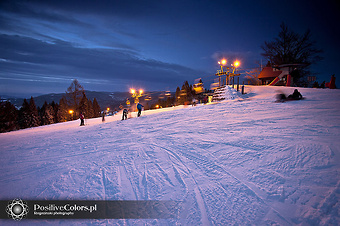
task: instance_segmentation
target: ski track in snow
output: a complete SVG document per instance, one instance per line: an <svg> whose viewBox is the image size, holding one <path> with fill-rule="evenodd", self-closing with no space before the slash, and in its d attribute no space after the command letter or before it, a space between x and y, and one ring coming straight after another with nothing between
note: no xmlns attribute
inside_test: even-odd
<svg viewBox="0 0 340 226"><path fill-rule="evenodd" d="M272 225L313 224L326 225L339 223L340 176L339 171L340 155L339 151L340 141L340 90L298 89L307 98L302 101L275 103L275 94L280 91L289 94L295 88L277 87L260 87L246 86L247 95L242 95L231 89L227 89L225 101L214 104L191 107L179 107L142 112L142 117L121 121L121 115L106 117L106 123L101 123L101 118L87 120L88 126L79 127L78 121L63 123L0 134L1 152L0 168L2 173L0 180L2 200L10 200L15 198L34 199L132 200L174 200L183 201L177 219L119 220L84 220L22 221L23 224L57 224L61 223L76 224L153 225Z"/></svg>

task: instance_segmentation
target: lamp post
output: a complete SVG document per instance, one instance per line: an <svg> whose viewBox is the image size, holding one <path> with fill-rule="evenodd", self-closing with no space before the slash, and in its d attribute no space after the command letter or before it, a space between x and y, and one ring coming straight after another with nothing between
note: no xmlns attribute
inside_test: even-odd
<svg viewBox="0 0 340 226"><path fill-rule="evenodd" d="M233 80L233 84L234 82L234 76L238 76L241 74L235 74L235 73L237 69L240 65L240 63L237 59L230 67L225 65L227 64L227 59L222 59L221 61L218 61L218 65L219 64L221 69L219 70L217 70L217 72L215 75L219 76L219 87L221 87L221 77L222 75L226 75L226 85L228 85L231 78L232 76Z"/></svg>
<svg viewBox="0 0 340 226"><path fill-rule="evenodd" d="M240 63L237 59L231 66L233 67L232 73L230 74L233 78L233 83L232 87L234 88L234 82L235 82L234 80L235 76L239 76L240 74L235 74L235 73L237 69L240 65ZM237 87L237 92L239 88L239 77L238 78Z"/></svg>
<svg viewBox="0 0 340 226"><path fill-rule="evenodd" d="M139 101L139 97L141 97L143 93L143 90L141 89L140 88L139 93L138 91L137 93L135 89L130 89L130 93L132 94L132 99L133 97L135 99L135 103L138 103Z"/></svg>
<svg viewBox="0 0 340 226"><path fill-rule="evenodd" d="M226 65L227 61L226 59L222 59L221 61L218 61L219 66L220 64L221 70L219 71L217 71L217 75L219 76L219 87L221 87L221 75L225 74L227 73L223 71L223 67Z"/></svg>
<svg viewBox="0 0 340 226"><path fill-rule="evenodd" d="M69 110L69 112L68 112L71 116L72 121L73 119L73 115L74 111L73 110Z"/></svg>
<svg viewBox="0 0 340 226"><path fill-rule="evenodd" d="M240 62L236 60L232 66L234 67L233 72L234 73L236 71L237 67L241 66L240 65Z"/></svg>

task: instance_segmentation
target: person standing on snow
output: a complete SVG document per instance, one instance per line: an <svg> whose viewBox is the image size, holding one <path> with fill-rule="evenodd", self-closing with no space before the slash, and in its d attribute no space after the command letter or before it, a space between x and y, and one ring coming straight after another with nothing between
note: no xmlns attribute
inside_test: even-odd
<svg viewBox="0 0 340 226"><path fill-rule="evenodd" d="M105 112L103 112L102 115L102 122L105 122Z"/></svg>
<svg viewBox="0 0 340 226"><path fill-rule="evenodd" d="M122 120L126 119L125 120L127 119L128 110L126 109L123 110Z"/></svg>
<svg viewBox="0 0 340 226"><path fill-rule="evenodd" d="M137 105L138 113L138 117L140 117L142 109L144 106L139 103Z"/></svg>
<svg viewBox="0 0 340 226"><path fill-rule="evenodd" d="M80 115L80 119L81 121L80 126L84 126L85 125L84 122L84 116L82 112Z"/></svg>

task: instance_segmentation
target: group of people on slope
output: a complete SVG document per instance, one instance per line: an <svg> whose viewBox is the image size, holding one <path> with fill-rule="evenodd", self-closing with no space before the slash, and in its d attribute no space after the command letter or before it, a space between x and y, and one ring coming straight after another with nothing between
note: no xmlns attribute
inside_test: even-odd
<svg viewBox="0 0 340 226"><path fill-rule="evenodd" d="M142 104L138 103L137 105L137 109L138 111L137 116L140 117L141 115L142 110L144 106ZM86 124L84 123L85 117L83 113L81 113L79 117L81 122L80 121L80 126L84 126ZM126 108L124 109L123 110L122 120L126 120L128 117L128 111ZM102 121L104 122L105 121L104 114L102 117Z"/></svg>
<svg viewBox="0 0 340 226"><path fill-rule="evenodd" d="M287 97L286 96L285 94L279 94L277 98L279 100L277 101L294 100L298 100L303 99L303 98L300 92L296 89L295 89L293 93ZM142 104L138 103L137 105L137 109L138 111L137 116L140 117L141 115L142 110L144 106ZM128 111L125 107L124 111L123 109L122 120L126 120L128 117ZM81 121L80 126L84 126L84 120L85 118L83 113L80 114L80 119ZM195 104L196 106L196 100L195 102L194 100L193 105ZM103 120L104 122L104 117Z"/></svg>
<svg viewBox="0 0 340 226"><path fill-rule="evenodd" d="M137 112L137 117L140 117L141 115L142 110L144 106L142 104L138 103L137 106L138 114ZM126 108L123 110L122 120L126 120L127 119L128 111Z"/></svg>

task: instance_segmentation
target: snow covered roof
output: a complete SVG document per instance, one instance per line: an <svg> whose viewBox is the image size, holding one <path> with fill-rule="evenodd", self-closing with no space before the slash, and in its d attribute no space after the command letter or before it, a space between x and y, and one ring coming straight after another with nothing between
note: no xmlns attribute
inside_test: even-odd
<svg viewBox="0 0 340 226"><path fill-rule="evenodd" d="M272 67L264 67L259 76L258 77L259 79L264 78L274 78L278 76L282 73L282 71L273 69Z"/></svg>

